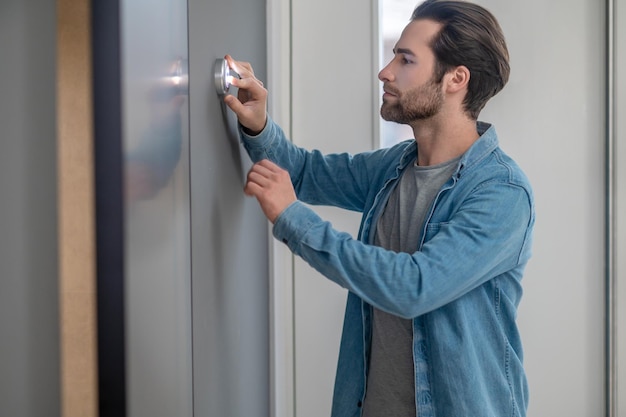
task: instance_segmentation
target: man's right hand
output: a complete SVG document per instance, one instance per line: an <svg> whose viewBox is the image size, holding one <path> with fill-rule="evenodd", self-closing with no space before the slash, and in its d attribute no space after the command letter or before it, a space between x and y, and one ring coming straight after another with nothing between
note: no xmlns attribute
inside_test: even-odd
<svg viewBox="0 0 626 417"><path fill-rule="evenodd" d="M245 195L256 197L265 216L274 224L280 214L291 204L297 200L297 198L288 172L269 160L265 159L253 165L248 174L246 183L244 189Z"/></svg>
<svg viewBox="0 0 626 417"><path fill-rule="evenodd" d="M230 68L239 74L240 79L234 78L231 84L239 89L237 97L230 95L224 96L224 101L228 106L237 116L240 124L248 130L251 135L255 135L259 133L264 129L267 118L266 112L267 102L267 91L264 87L262 82L255 77L252 67L249 63L235 61L230 55L226 55L225 58Z"/></svg>

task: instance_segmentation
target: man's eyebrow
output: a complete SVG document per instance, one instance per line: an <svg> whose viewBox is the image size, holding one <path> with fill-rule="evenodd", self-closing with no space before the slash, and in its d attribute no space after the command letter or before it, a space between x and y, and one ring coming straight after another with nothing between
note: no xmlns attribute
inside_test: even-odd
<svg viewBox="0 0 626 417"><path fill-rule="evenodd" d="M415 56L415 55L410 49L404 48L394 48L393 50L394 54L403 54L408 55Z"/></svg>

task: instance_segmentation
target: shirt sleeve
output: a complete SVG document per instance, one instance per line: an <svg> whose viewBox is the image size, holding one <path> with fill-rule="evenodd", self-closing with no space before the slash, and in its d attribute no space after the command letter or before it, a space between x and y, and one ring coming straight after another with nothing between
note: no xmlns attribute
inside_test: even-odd
<svg viewBox="0 0 626 417"><path fill-rule="evenodd" d="M355 240L348 234L335 230L329 222L324 221L309 208L298 202L291 204L278 218L273 229L274 236L286 244L294 254L298 255L326 277L354 293L373 306L401 317L412 318L436 309L458 298L492 278L518 267L526 262L527 247L534 218L530 197L524 188L506 183L493 183L476 189L446 222L429 224L422 249L414 253L398 253Z"/></svg>
<svg viewBox="0 0 626 417"><path fill-rule="evenodd" d="M244 147L253 161L257 162L263 159L269 159L288 171L299 200L316 205L330 205L362 213L372 181L368 176L371 171L368 165L375 164L380 157L378 153L374 151L352 155L348 153L323 155L319 150L309 151L296 146L287 139L282 129L268 117L268 121L263 131L258 135L253 137L248 135L240 128L240 134Z"/></svg>

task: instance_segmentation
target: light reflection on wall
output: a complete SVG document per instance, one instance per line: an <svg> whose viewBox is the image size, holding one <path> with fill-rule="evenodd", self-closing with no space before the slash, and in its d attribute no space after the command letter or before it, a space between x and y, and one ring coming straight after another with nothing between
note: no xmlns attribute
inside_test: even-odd
<svg viewBox="0 0 626 417"><path fill-rule="evenodd" d="M192 394L191 323L191 279L188 98L187 91L187 2L183 0L121 0L123 146L125 166L125 224L124 233L127 384L127 414L136 417L192 416Z"/></svg>

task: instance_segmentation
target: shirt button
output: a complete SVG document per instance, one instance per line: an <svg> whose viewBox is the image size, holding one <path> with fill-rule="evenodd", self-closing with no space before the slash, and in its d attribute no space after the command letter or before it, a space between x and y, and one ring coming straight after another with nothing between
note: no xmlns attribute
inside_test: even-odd
<svg viewBox="0 0 626 417"><path fill-rule="evenodd" d="M358 401L357 406L357 407L361 408L362 406L362 401Z"/></svg>
<svg viewBox="0 0 626 417"><path fill-rule="evenodd" d="M427 351L425 342L421 341L423 342L419 342L417 348L417 355L420 359L425 360L427 359Z"/></svg>
<svg viewBox="0 0 626 417"><path fill-rule="evenodd" d="M425 405L430 404L432 400L429 392L421 392L418 397L419 399L419 401L418 401L420 405Z"/></svg>

